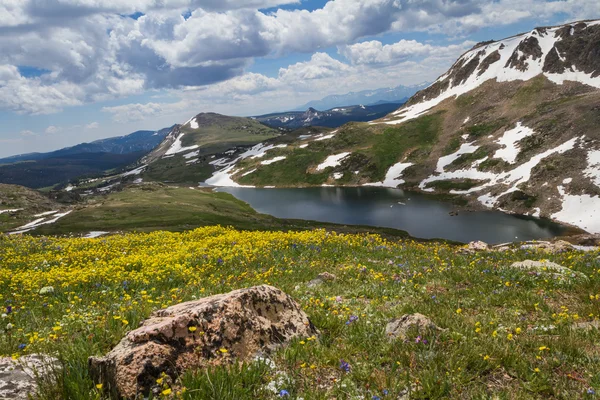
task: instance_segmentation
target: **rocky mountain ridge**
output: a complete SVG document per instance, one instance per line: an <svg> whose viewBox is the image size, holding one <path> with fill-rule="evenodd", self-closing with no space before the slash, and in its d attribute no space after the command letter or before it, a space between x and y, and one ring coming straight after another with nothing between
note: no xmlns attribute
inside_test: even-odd
<svg viewBox="0 0 600 400"><path fill-rule="evenodd" d="M399 107L402 103L383 103L385 104L372 105L368 106L362 105L358 105L338 107L323 111L310 107L305 112L296 111L281 113L276 113L253 117L258 121L274 128L294 129L311 126L319 126L335 128L352 121L370 121L381 118Z"/></svg>

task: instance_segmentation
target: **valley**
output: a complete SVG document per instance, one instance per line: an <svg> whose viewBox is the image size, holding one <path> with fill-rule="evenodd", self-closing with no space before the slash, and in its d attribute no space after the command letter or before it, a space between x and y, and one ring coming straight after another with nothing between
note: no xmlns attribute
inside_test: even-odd
<svg viewBox="0 0 600 400"><path fill-rule="evenodd" d="M600 19L563 23L600 10L589 2L533 0L529 2L407 1L169 1L51 2L28 0L0 7L10 18L0 18L0 99L0 143L7 155L16 149L52 149L72 140L88 142L46 153L30 153L0 159L0 400L270 400L597 399L600 389ZM128 135L95 140L121 130L142 129ZM507 38L476 43L487 36ZM530 29L541 23L560 25Z"/></svg>

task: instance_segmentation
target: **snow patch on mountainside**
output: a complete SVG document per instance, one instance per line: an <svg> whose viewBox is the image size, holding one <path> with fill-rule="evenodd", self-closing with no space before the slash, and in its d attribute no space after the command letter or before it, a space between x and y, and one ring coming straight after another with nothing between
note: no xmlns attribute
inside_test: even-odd
<svg viewBox="0 0 600 400"><path fill-rule="evenodd" d="M575 195L567 194L563 186L558 186L558 190L562 201L562 210L552 215L554 219L577 226L591 233L600 233L600 197L587 195Z"/></svg>
<svg viewBox="0 0 600 400"><path fill-rule="evenodd" d="M169 156L177 154L183 152L197 149L200 146L196 145L185 147L183 146L181 141L185 133L181 133L176 139L169 149L167 151L164 156Z"/></svg>
<svg viewBox="0 0 600 400"><path fill-rule="evenodd" d="M59 220L61 218L65 216L70 214L73 210L70 210L63 213L54 214L52 219L46 220L46 218L40 218L18 228L14 231L9 233L10 235L17 234L25 233L35 229L43 225L52 224Z"/></svg>
<svg viewBox="0 0 600 400"><path fill-rule="evenodd" d="M199 150L188 153L183 155L183 156L185 159L189 159L194 158L199 156Z"/></svg>
<svg viewBox="0 0 600 400"><path fill-rule="evenodd" d="M14 213L22 210L24 209L3 209L5 210L0 210L0 214L7 213Z"/></svg>
<svg viewBox="0 0 600 400"><path fill-rule="evenodd" d="M458 151L449 155L441 157L438 161L436 171L443 174L445 167L451 164L461 156L464 154L470 154L475 152L475 151L480 148L472 143L465 143L467 144L462 144Z"/></svg>
<svg viewBox="0 0 600 400"><path fill-rule="evenodd" d="M557 147L546 151L533 157L528 161L520 165L509 171L498 173L478 171L475 166L471 166L471 168L454 171L440 173L429 177L422 181L419 186L420 190L431 192L435 190L426 187L428 184L436 181L467 179L485 181L482 185L466 190L453 190L449 193L456 194L468 194L483 191L497 185L503 185L508 187L505 191L497 195L493 195L490 193L481 194L477 199L485 206L491 208L495 206L499 198L507 194L517 191L520 184L529 181L533 169L545 158L554 154L561 154L574 148L577 142L581 138L576 137Z"/></svg>
<svg viewBox="0 0 600 400"><path fill-rule="evenodd" d="M246 186L240 185L236 182L230 178L238 171L234 171L235 165L232 165L228 167L218 171L210 178L206 180L206 184L214 186L227 187L255 187L253 186Z"/></svg>
<svg viewBox="0 0 600 400"><path fill-rule="evenodd" d="M388 187L393 188L397 188L401 184L406 182L401 178L403 171L414 164L410 163L397 163L391 167L386 174L386 176L382 182L370 183L364 184L363 186Z"/></svg>
<svg viewBox="0 0 600 400"><path fill-rule="evenodd" d="M592 180L595 185L600 187L600 150L590 150L587 155L587 160L588 166L584 171L584 175Z"/></svg>
<svg viewBox="0 0 600 400"><path fill-rule="evenodd" d="M261 162L261 165L269 165L279 161L285 160L288 157L284 156L279 156L269 160L265 160Z"/></svg>
<svg viewBox="0 0 600 400"><path fill-rule="evenodd" d="M194 118L190 120L189 124L191 128L195 130L200 128L196 118Z"/></svg>
<svg viewBox="0 0 600 400"><path fill-rule="evenodd" d="M339 165L344 158L351 154L348 152L328 156L323 163L319 164L316 168L317 171L321 171L329 167L335 167Z"/></svg>
<svg viewBox="0 0 600 400"><path fill-rule="evenodd" d="M236 164L240 161L247 158L255 159L264 157L267 152L274 149L288 147L284 144L278 145L264 145L263 143L259 143L241 154L237 157L233 159L223 158L209 162L212 165L226 167L214 173L212 177L208 179L205 183L213 186L232 187L255 187L253 186L243 186L236 183L231 177L239 171L234 169ZM276 157L268 163L280 161L279 157ZM254 170L247 173L248 174L255 171Z"/></svg>
<svg viewBox="0 0 600 400"><path fill-rule="evenodd" d="M520 121L514 129L506 131L503 136L496 141L496 143L504 147L496 151L493 158L499 158L511 164L514 164L519 153L518 143L525 138L534 134L535 132L530 128L523 126Z"/></svg>

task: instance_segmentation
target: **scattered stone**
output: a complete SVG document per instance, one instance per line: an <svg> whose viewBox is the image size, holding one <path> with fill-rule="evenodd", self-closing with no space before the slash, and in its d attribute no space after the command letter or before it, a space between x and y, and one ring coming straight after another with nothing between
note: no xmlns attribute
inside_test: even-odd
<svg viewBox="0 0 600 400"><path fill-rule="evenodd" d="M600 320L596 320L592 321L584 322L577 323L572 326L573 329L580 330L592 331L595 330L600 330Z"/></svg>
<svg viewBox="0 0 600 400"><path fill-rule="evenodd" d="M146 397L150 392L157 393L162 390L155 382L164 372L173 383L182 372L252 358L258 354L270 351L288 342L294 338L309 337L318 332L297 303L289 296L275 287L262 285L179 304L153 313L140 327L128 333L115 348L104 357L90 357L89 362L91 376L96 383L102 383L112 398L132 399L141 394Z"/></svg>
<svg viewBox="0 0 600 400"><path fill-rule="evenodd" d="M550 261L545 260L543 261L538 261L526 260L521 262L516 262L511 265L511 268L519 269L537 273L548 274L556 278L562 279L567 278L576 278L584 280L588 280L588 277L584 274L580 272L572 270Z"/></svg>
<svg viewBox="0 0 600 400"><path fill-rule="evenodd" d="M316 278L312 280L307 283L307 286L312 288L320 285L328 281L333 281L337 278L335 275L328 272L324 272L320 274Z"/></svg>
<svg viewBox="0 0 600 400"><path fill-rule="evenodd" d="M423 330L444 331L446 330L438 327L427 317L418 313L413 314L407 314L397 319L390 321L385 328L385 335L391 340L399 339L404 340L408 339L407 334L410 329L415 328L418 330Z"/></svg>
<svg viewBox="0 0 600 400"><path fill-rule="evenodd" d="M15 360L9 357L0 358L0 400L24 400L29 399L31 395L35 394L38 388L38 382L45 380L52 380L54 376L53 372L60 369L59 361L55 358L41 354L31 354Z"/></svg>
<svg viewBox="0 0 600 400"><path fill-rule="evenodd" d="M488 244L484 242L480 241L473 241L475 242L471 242L465 247L460 250L460 253L465 254L473 254L479 252L488 251L490 248Z"/></svg>
<svg viewBox="0 0 600 400"><path fill-rule="evenodd" d="M51 286L47 286L40 289L39 294L42 295L53 294L54 292L54 288Z"/></svg>
<svg viewBox="0 0 600 400"><path fill-rule="evenodd" d="M540 250L551 253L558 253L575 250L571 243L562 240L558 240L553 242L540 241L530 242L526 242L520 247L524 249L529 249Z"/></svg>

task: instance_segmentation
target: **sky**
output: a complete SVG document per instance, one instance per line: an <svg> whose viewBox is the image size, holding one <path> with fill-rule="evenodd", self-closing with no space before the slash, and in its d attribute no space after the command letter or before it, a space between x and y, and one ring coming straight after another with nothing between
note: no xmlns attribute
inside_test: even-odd
<svg viewBox="0 0 600 400"><path fill-rule="evenodd" d="M538 27L600 17L600 0L177 0L0 0L0 157L31 152L48 151L102 138L125 135L137 130L154 130L184 122L200 112L217 112L229 115L254 115L291 109L310 101L334 94L402 85L409 86L432 81L445 72L461 54L480 41L505 38Z"/></svg>

